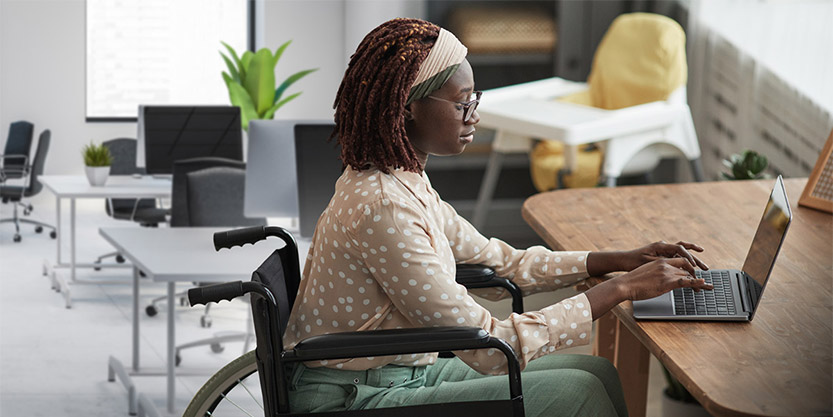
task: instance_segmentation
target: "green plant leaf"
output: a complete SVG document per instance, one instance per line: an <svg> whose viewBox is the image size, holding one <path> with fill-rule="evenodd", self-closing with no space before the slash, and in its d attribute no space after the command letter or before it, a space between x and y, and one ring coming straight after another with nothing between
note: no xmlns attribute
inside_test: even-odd
<svg viewBox="0 0 833 417"><path fill-rule="evenodd" d="M233 80L239 83L240 81L240 75L236 67L226 55L221 53L221 55L226 64L230 74Z"/></svg>
<svg viewBox="0 0 833 417"><path fill-rule="evenodd" d="M275 51L274 56L273 58L274 62L273 66L276 66L282 55L285 49L291 44L292 40L290 40L279 46Z"/></svg>
<svg viewBox="0 0 833 417"><path fill-rule="evenodd" d="M233 59L238 73L238 78L241 80L245 78L245 71L246 67L243 64L241 60L236 52L231 46L226 43L221 41L221 42L229 52Z"/></svg>
<svg viewBox="0 0 833 417"><path fill-rule="evenodd" d="M253 101L244 87L236 83L228 83L232 104L241 109L241 126L244 130L248 129L249 120L257 119L258 115Z"/></svg>
<svg viewBox="0 0 833 417"><path fill-rule="evenodd" d="M274 117L274 113L282 106L302 94L299 92L289 96L282 100L276 103L263 115L263 119L271 119Z"/></svg>
<svg viewBox="0 0 833 417"><path fill-rule="evenodd" d="M86 166L95 167L99 167L110 166L112 163L112 156L108 148L101 144L96 146L91 140L90 144L84 146L82 150L82 155Z"/></svg>
<svg viewBox="0 0 833 417"><path fill-rule="evenodd" d="M246 81L242 84L251 97L258 115L262 116L270 109L273 104L275 86L274 63L273 57L271 51L265 47L256 52L249 66Z"/></svg>
<svg viewBox="0 0 833 417"><path fill-rule="evenodd" d="M251 61L254 56L253 52L247 50L243 54L241 58L241 69L242 67L241 73L244 72L248 75L248 71Z"/></svg>
<svg viewBox="0 0 833 417"><path fill-rule="evenodd" d="M318 68L313 69L309 69L300 71L290 76L285 80L281 84L275 91L274 102L278 102L283 94L287 88L297 81L310 73L314 72L318 70Z"/></svg>

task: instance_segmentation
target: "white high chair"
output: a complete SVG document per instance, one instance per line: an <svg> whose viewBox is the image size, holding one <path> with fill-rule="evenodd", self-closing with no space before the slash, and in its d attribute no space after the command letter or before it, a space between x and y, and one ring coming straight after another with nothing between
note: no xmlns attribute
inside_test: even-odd
<svg viewBox="0 0 833 417"><path fill-rule="evenodd" d="M480 126L496 129L492 150L480 189L472 220L474 226L480 228L484 225L505 154L530 152L534 138L561 141L564 145L564 166L558 176L576 171L578 147L597 142L605 152L601 172L607 186L615 186L618 177L653 170L661 158L684 156L689 160L695 180L702 181L703 177L699 159L701 154L690 110L686 102L685 38L681 27L673 20L657 15L635 13L620 16L612 24L597 50L588 83L574 82L555 77L486 91L477 110L481 117ZM616 60L638 60L632 67ZM633 45L630 52L623 44ZM644 63L655 57L657 62Z"/></svg>

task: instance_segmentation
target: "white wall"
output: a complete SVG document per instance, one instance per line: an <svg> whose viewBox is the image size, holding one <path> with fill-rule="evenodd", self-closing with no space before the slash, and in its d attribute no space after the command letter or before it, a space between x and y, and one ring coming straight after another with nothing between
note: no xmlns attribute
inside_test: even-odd
<svg viewBox="0 0 833 417"><path fill-rule="evenodd" d="M81 0L0 0L0 127L0 149L4 147L9 123L19 120L27 120L35 124L36 135L48 127L52 132L52 141L46 165L46 174L79 174L84 171L80 151L82 146L92 140L99 142L117 137L136 137L136 123L85 123L85 2ZM333 116L332 103L350 55L366 33L381 22L397 16L420 17L424 15L424 2L416 0L261 0L257 7L262 11L262 32L257 37L259 45L274 49L287 40L293 40L277 67L279 81L298 70L318 67L318 71L297 82L290 91L303 91L302 95L278 112L276 118L329 118Z"/></svg>
<svg viewBox="0 0 833 417"><path fill-rule="evenodd" d="M85 2L80 0L0 0L0 78L0 142L4 147L9 124L18 120L26 120L35 124L35 137L44 129L51 129L52 139L45 169L46 174L82 173L81 146L91 140L98 142L117 137L136 137L136 123L85 123Z"/></svg>

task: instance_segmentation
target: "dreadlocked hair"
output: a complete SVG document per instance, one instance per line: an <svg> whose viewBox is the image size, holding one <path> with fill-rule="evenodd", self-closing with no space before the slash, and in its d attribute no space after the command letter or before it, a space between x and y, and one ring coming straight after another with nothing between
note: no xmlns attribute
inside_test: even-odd
<svg viewBox="0 0 833 417"><path fill-rule="evenodd" d="M363 40L351 58L334 103L336 128L334 132L341 146L342 163L357 170L365 170L373 166L386 174L391 169L401 168L407 171L420 172L423 168L406 134L404 109L408 96L421 64L427 57L439 34L439 27L429 22L417 19L399 18L384 23L369 33Z"/></svg>

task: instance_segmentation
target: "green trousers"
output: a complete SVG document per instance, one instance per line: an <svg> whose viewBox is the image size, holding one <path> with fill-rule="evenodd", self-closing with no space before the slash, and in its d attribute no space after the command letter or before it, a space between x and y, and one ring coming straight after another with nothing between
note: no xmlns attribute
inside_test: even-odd
<svg viewBox="0 0 833 417"><path fill-rule="evenodd" d="M438 360L436 364L420 367L407 367L391 365L365 371L350 371L325 368L309 368L299 364L291 371L290 396L291 412L301 413L395 407L410 405L510 398L507 376L483 376L457 358ZM532 361L521 374L526 416L627 416L627 411L618 372L606 359L587 355L556 354L545 356Z"/></svg>

